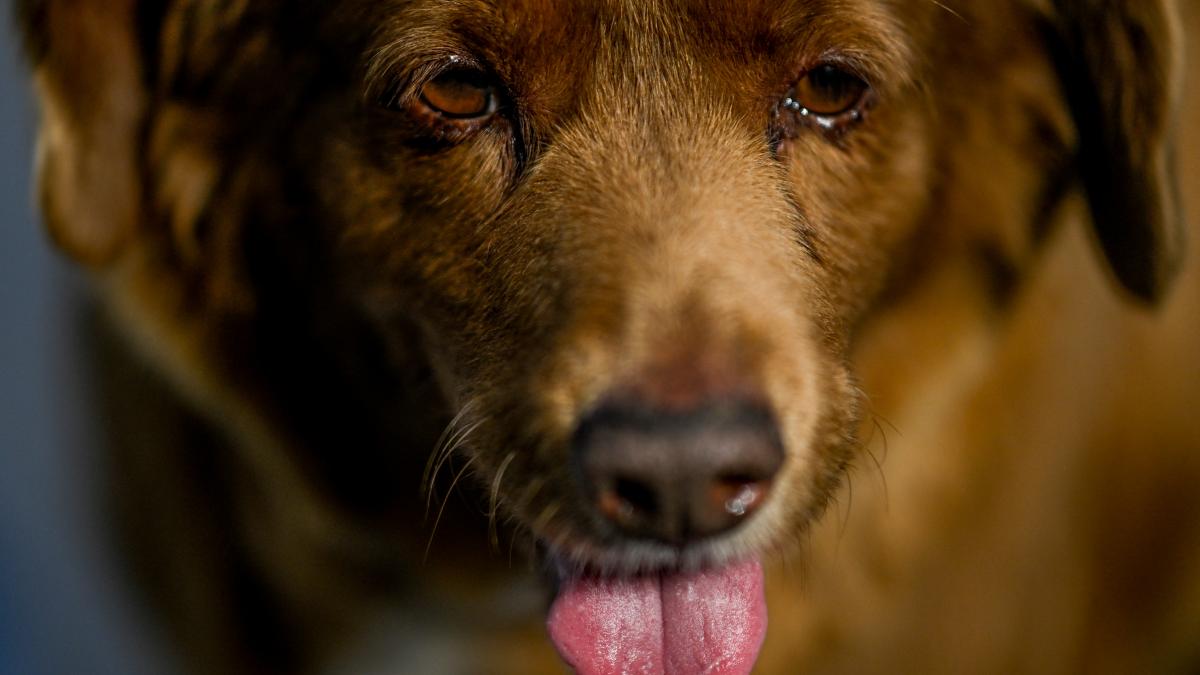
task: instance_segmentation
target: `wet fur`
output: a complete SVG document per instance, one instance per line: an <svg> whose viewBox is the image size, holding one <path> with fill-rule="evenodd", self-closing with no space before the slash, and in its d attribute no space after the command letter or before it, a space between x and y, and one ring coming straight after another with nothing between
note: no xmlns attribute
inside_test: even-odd
<svg viewBox="0 0 1200 675"><path fill-rule="evenodd" d="M133 556L148 573L192 662L211 672L304 670L338 657L384 605L405 606L431 634L479 645L464 671L554 669L535 608L488 599L514 582L503 552L486 561L489 516L520 546L536 539L576 564L616 572L712 562L750 551L772 554L771 621L763 672L960 672L963 662L985 672L1188 672L1196 667L1200 523L1195 496L1200 430L1186 404L1198 399L1196 265L1187 266L1173 156L1198 145L1184 117L1181 25L1162 2L644 2L191 2L45 0L19 3L43 112L40 158L43 215L60 246L92 270L109 318L123 337L103 343L111 364L130 342L154 369L112 368L114 425L114 463ZM686 554L594 533L572 492L564 446L579 416L611 386L648 371L666 381L707 358L762 386L778 414L790 452L779 492L747 529ZM425 138L405 115L376 104L410 96L432 62L466 52L496 71L519 111L459 145ZM875 84L877 100L862 124L840 137L801 132L773 155L768 144L774 105L800 71L834 48ZM474 509L440 501L453 486L475 490ZM1184 161L1184 194L1192 194L1200 170ZM426 510L441 530L427 554ZM1184 4L1185 25L1196 25L1195 3Z"/></svg>

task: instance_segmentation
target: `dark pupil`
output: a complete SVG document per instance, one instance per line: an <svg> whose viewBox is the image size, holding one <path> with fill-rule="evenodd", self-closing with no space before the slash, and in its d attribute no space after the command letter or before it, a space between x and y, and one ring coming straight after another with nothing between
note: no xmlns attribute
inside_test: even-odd
<svg viewBox="0 0 1200 675"><path fill-rule="evenodd" d="M834 67L826 65L809 72L810 83L814 92L824 97L826 103L842 103L857 95L859 83L857 79Z"/></svg>

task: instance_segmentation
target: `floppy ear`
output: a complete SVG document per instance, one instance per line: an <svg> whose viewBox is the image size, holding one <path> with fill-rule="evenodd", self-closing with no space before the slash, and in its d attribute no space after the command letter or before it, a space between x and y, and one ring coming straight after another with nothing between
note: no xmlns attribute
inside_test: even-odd
<svg viewBox="0 0 1200 675"><path fill-rule="evenodd" d="M83 262L97 267L113 259L137 224L142 203L138 154L147 99L136 36L138 4L137 0L19 0L18 12L42 113L38 144L38 180L43 216L51 235L64 250Z"/></svg>
<svg viewBox="0 0 1200 675"><path fill-rule="evenodd" d="M1138 298L1151 303L1161 300L1179 267L1185 237L1173 166L1173 119L1178 97L1180 71L1178 22L1167 0L1053 0L1056 26L1051 42L1060 78L1077 127L1079 169L1100 244L1117 279Z"/></svg>

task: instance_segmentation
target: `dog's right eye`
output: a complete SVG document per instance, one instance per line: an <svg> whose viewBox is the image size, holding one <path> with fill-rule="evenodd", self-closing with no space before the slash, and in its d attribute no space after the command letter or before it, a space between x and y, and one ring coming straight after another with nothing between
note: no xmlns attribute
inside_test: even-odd
<svg viewBox="0 0 1200 675"><path fill-rule="evenodd" d="M397 94L386 93L380 103L384 109L406 113L413 142L433 144L429 148L443 148L460 143L489 128L501 118L503 97L501 87L491 73L484 69L464 64L455 58L447 68L441 70L417 85L413 92Z"/></svg>

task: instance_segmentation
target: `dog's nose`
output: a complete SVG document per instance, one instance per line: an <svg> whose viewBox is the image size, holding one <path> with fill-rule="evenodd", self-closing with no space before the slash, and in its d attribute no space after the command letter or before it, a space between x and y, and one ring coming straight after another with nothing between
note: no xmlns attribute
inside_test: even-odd
<svg viewBox="0 0 1200 675"><path fill-rule="evenodd" d="M764 405L747 399L714 400L685 409L653 407L639 401L614 398L596 408L579 426L573 440L575 474L593 512L624 535L680 545L728 531L737 526L764 503L785 455L773 415Z"/></svg>

